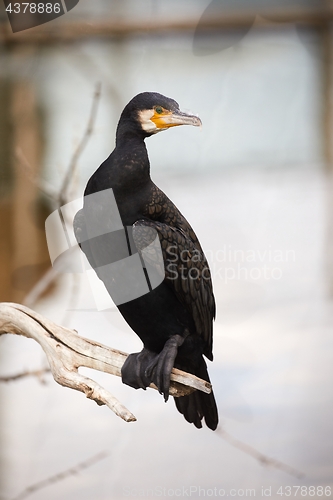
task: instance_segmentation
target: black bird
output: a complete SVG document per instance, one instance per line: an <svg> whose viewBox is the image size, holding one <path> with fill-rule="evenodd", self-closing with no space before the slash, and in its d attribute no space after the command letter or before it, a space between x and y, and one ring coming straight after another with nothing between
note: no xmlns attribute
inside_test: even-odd
<svg viewBox="0 0 333 500"><path fill-rule="evenodd" d="M215 303L208 264L200 244L191 226L173 203L152 181L150 175L150 164L144 140L157 132L179 125L201 126L201 120L196 116L181 112L177 102L158 93L144 92L133 98L123 110L117 128L115 149L90 178L85 189L84 207L75 215L74 228L76 237L90 264L103 282L125 320L144 343L143 351L128 356L122 370L122 382L136 388L146 388L153 381L166 401L169 395L170 375L173 366L209 381L204 355L212 361L212 323L215 316ZM196 391L189 395L175 398L177 408L187 421L201 429L203 417L209 429L215 430L218 423L218 415L214 395ZM130 285L126 291L126 257L136 255L141 261L149 287L129 300L118 298L119 292L133 291ZM111 200L113 194L121 218L122 228L112 226ZM161 277L153 287L151 276ZM114 271L114 263L119 264L118 271Z"/></svg>

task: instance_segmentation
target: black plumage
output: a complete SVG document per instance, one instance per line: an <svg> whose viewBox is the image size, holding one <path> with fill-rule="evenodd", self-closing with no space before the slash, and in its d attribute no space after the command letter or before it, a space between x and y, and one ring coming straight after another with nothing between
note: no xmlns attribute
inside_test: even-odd
<svg viewBox="0 0 333 500"><path fill-rule="evenodd" d="M199 242L191 226L173 203L151 180L149 160L144 140L158 131L182 124L201 125L199 117L180 112L177 102L160 94L145 92L134 97L122 112L117 129L115 149L90 178L86 187L84 208L76 214L74 221L74 231L80 246L112 297L124 286L122 277L126 271L124 262L127 255L138 253L147 275L149 270L160 276L160 284L154 288L147 279L149 290L132 300L122 300L117 306L126 321L142 340L144 347L142 351L129 356L122 370L123 382L135 388L145 388L153 381L167 401L169 395L170 373L173 366L210 381L203 355L212 361L212 323L215 316L215 304L209 267ZM176 406L186 419L197 427L202 427L201 420L205 419L207 426L213 430L217 427L218 417L214 395L196 391L187 396L175 398ZM108 227L109 217L105 203L96 201L89 196L112 188L123 226L128 229L115 231ZM104 236L91 237L88 226L95 228L100 224L106 226L100 232ZM113 262L124 266L123 273L114 273L106 265Z"/></svg>

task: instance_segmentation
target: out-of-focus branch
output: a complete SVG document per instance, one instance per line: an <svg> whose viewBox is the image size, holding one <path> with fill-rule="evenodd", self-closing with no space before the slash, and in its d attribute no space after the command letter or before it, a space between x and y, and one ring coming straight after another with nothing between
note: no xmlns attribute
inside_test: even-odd
<svg viewBox="0 0 333 500"><path fill-rule="evenodd" d="M240 450L246 454L251 456L264 466L271 467L282 470L286 473L291 475L299 479L305 475L296 469L276 459L267 456L257 450L253 447L234 437L229 433L220 427L216 430L217 435L218 435L227 442L234 447Z"/></svg>
<svg viewBox="0 0 333 500"><path fill-rule="evenodd" d="M43 384L45 384L45 381L43 377L46 373L50 373L51 372L50 368L42 368L44 369L34 370L27 370L13 375L5 376L0 376L0 382L9 382L24 378L34 376L32 377L37 377L39 381Z"/></svg>
<svg viewBox="0 0 333 500"><path fill-rule="evenodd" d="M105 451L100 453L83 462L81 462L75 466L68 469L59 473L49 477L46 479L27 487L26 489L12 499L10 500L23 500L32 494L44 488L53 484L61 481L73 475L77 475L81 471L90 467L102 460L108 457L109 453Z"/></svg>
<svg viewBox="0 0 333 500"><path fill-rule="evenodd" d="M106 405L115 413L127 422L136 421L135 416L112 395L106 390L94 381L78 373L78 367L83 366L121 377L121 369L128 355L123 352L110 348L91 340L79 336L76 331L60 326L47 319L28 308L18 304L6 303L0 303L0 334L12 333L34 339L41 345L47 357L54 379L61 385L83 392L87 398L94 400L98 405ZM197 389L207 393L211 393L211 385L207 382L187 373L177 369L173 369L171 375L170 395L176 397L188 394ZM157 389L152 383L151 388Z"/></svg>
<svg viewBox="0 0 333 500"><path fill-rule="evenodd" d="M95 122L100 98L101 94L101 84L99 81L96 85L91 108L89 117L86 128L84 132L83 136L76 149L71 159L65 175L63 181L62 185L59 192L58 201L59 207L69 202L70 201L68 197L69 193L69 189L77 167L78 161L86 146L93 132Z"/></svg>

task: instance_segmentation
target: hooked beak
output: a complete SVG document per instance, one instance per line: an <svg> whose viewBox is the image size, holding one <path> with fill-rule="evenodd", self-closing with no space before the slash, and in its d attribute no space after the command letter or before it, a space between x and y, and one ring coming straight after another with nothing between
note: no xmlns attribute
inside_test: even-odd
<svg viewBox="0 0 333 500"><path fill-rule="evenodd" d="M173 111L163 110L163 114L159 114L155 111L153 116L149 120L153 121L157 128L161 130L169 128L175 126L183 125L202 126L201 119L197 116L185 113L179 110Z"/></svg>

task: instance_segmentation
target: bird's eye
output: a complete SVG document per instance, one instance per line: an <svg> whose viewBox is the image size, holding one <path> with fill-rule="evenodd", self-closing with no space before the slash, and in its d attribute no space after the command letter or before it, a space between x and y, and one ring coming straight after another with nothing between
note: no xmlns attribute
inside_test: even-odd
<svg viewBox="0 0 333 500"><path fill-rule="evenodd" d="M161 114L163 113L163 108L159 106L156 106L155 109L156 113Z"/></svg>

